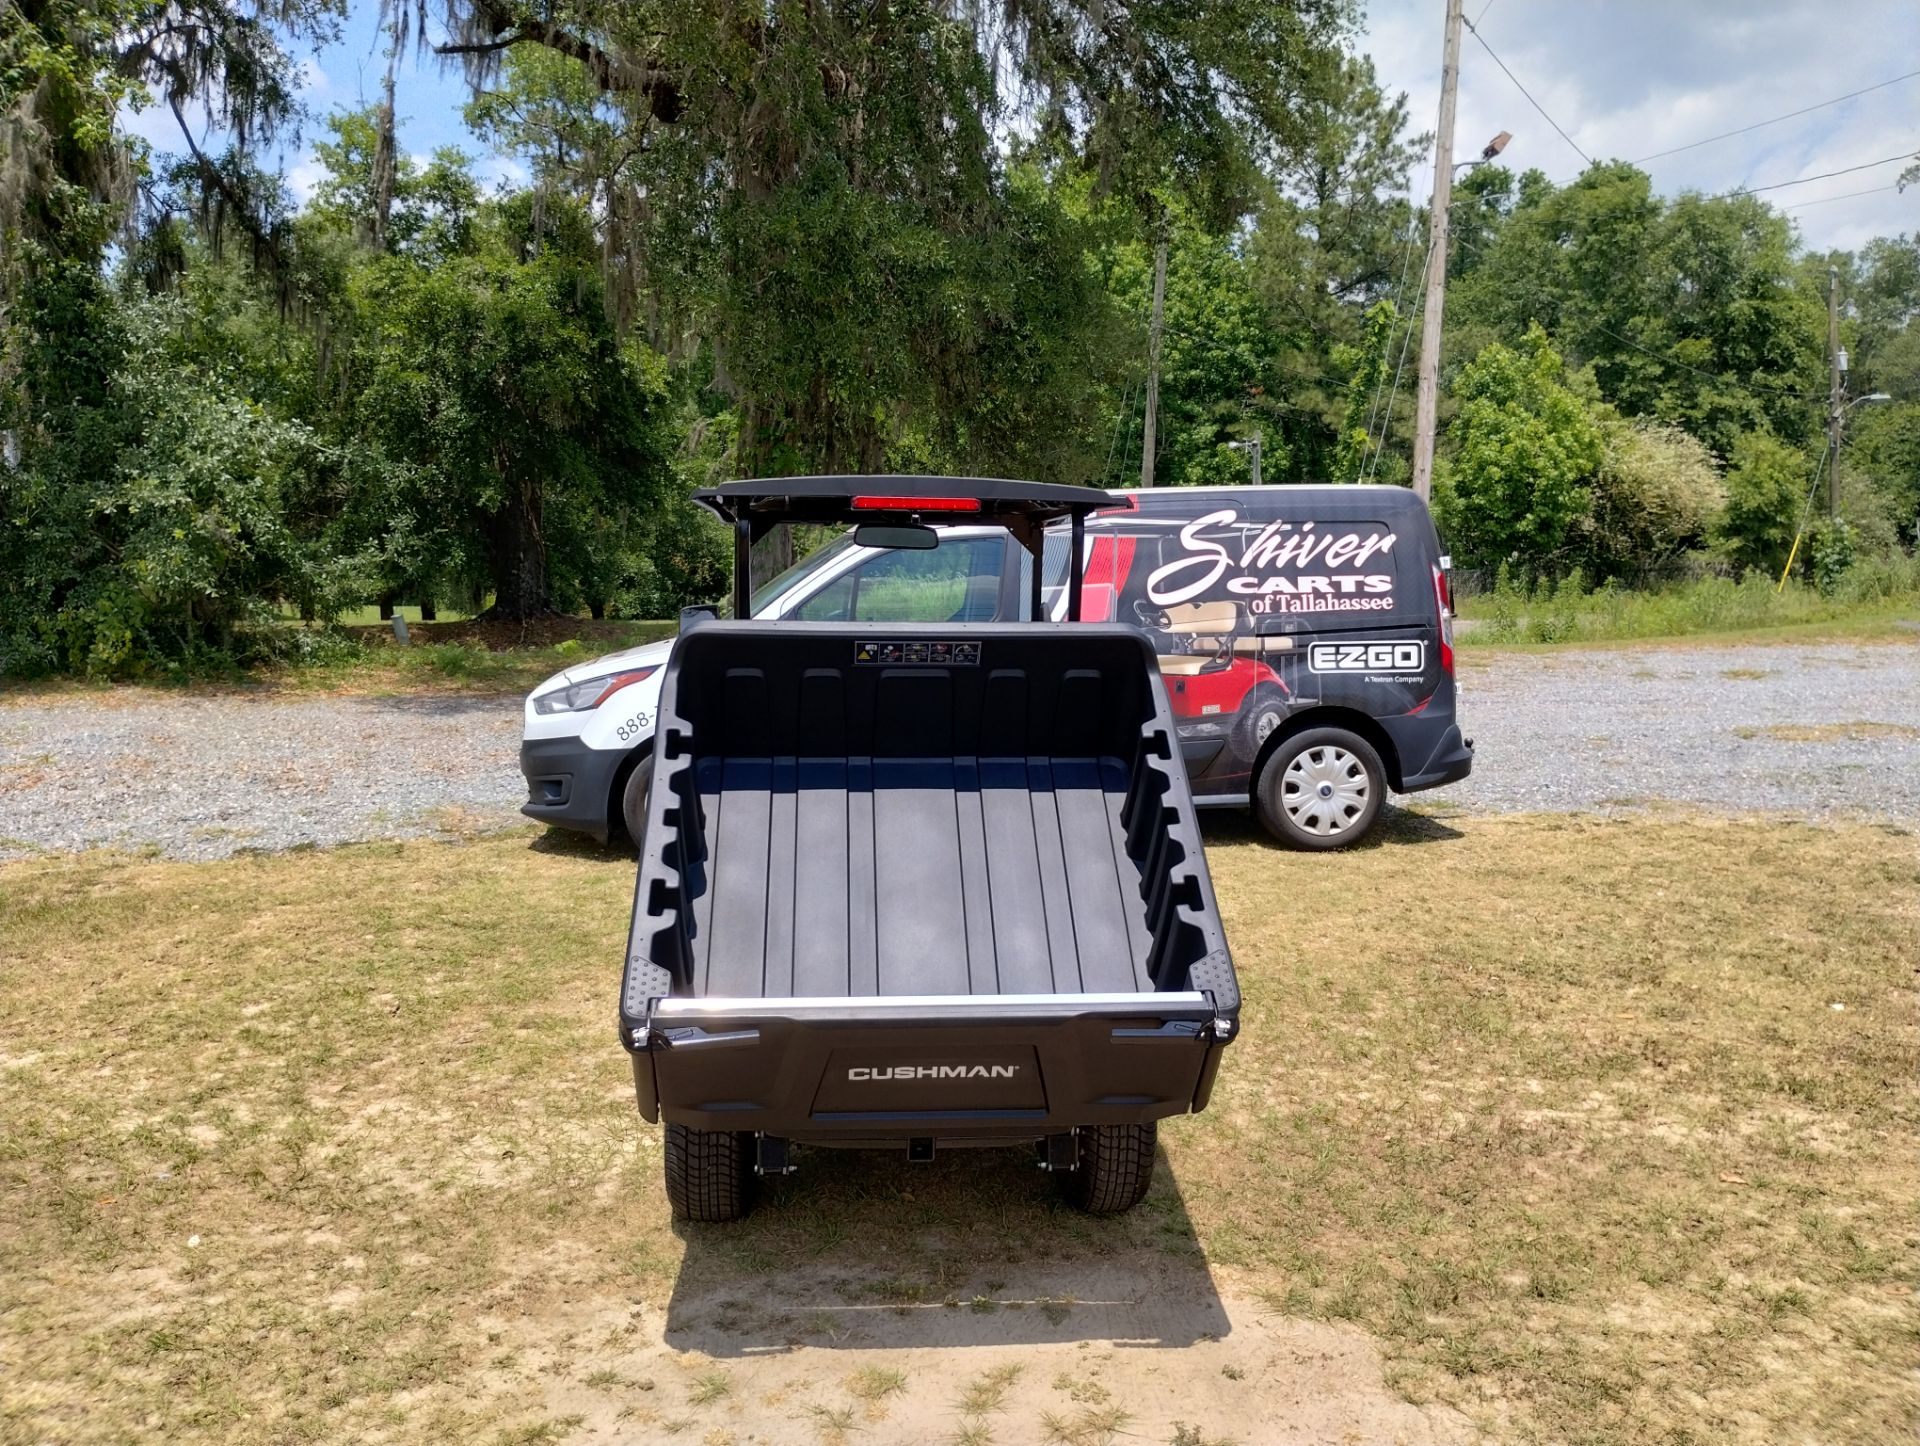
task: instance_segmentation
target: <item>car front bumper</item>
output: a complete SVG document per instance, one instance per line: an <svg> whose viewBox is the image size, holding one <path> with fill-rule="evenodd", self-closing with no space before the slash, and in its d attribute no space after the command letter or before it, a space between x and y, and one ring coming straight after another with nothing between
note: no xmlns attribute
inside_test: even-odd
<svg viewBox="0 0 1920 1446"><path fill-rule="evenodd" d="M610 811L614 784L629 753L589 748L577 737L522 740L519 765L527 783L528 796L521 813L545 824L586 833L605 844L613 831Z"/></svg>

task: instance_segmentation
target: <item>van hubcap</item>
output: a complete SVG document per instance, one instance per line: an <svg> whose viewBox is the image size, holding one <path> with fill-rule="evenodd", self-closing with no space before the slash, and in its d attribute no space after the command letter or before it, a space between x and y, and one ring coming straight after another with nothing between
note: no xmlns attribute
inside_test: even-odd
<svg viewBox="0 0 1920 1446"><path fill-rule="evenodd" d="M1324 745L1305 749L1289 763L1282 777L1282 803L1290 819L1303 831L1321 837L1334 837L1348 830L1365 810L1371 790L1365 767L1355 755L1338 746Z"/></svg>

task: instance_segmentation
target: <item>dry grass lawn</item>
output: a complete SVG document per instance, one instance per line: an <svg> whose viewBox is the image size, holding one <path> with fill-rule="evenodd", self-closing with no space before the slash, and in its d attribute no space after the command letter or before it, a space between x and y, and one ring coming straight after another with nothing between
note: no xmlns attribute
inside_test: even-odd
<svg viewBox="0 0 1920 1446"><path fill-rule="evenodd" d="M0 867L0 1441L341 1441L744 1440L751 1420L760 1440L908 1439L887 1415L937 1391L889 1358L843 1349L817 1383L774 1377L761 1348L928 1320L957 1347L942 1431L955 1441L1263 1440L1208 1414L1208 1403L1256 1386L1301 1317L1350 1323L1379 1339L1390 1383L1412 1401L1443 1403L1498 1439L1580 1442L1910 1442L1915 1424L1915 1094L1916 844L1893 830L1678 820L1400 819L1377 847L1331 859L1277 853L1231 822L1214 828L1211 858L1249 1004L1210 1112L1165 1127L1163 1172L1148 1205L1121 1221L1093 1222L1054 1206L1043 1179L1019 1159L954 1155L920 1168L892 1158L817 1155L742 1227L676 1232L660 1193L657 1135L636 1119L613 1014L631 870L614 856L513 835L186 864L91 856ZM1258 1302L1265 1324L1188 1330L1177 1351L1114 1353L1088 1282L1162 1279ZM957 1344L1045 1340L1085 1367L1001 1365ZM1149 1368L1193 1408L1176 1430L1124 1391ZM621 1343L646 1319L669 1341L644 1372Z"/></svg>

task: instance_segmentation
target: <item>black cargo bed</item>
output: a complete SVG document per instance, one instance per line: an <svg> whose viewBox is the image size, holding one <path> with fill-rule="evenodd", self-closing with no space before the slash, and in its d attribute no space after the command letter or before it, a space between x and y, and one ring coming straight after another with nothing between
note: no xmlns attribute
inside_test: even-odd
<svg viewBox="0 0 1920 1446"><path fill-rule="evenodd" d="M1145 637L1127 627L1069 624L873 625L706 622L681 636L665 682L621 1007L641 1113L686 1127L842 1144L922 1136L977 1143L1038 1138L1092 1125L1138 1124L1203 1107L1240 1006L1166 700Z"/></svg>
<svg viewBox="0 0 1920 1446"><path fill-rule="evenodd" d="M1132 766L1113 756L948 757L703 757L692 768L709 849L710 886L694 900L692 994L741 997L1033 994L1151 991L1150 938L1138 867L1128 857L1123 818Z"/></svg>

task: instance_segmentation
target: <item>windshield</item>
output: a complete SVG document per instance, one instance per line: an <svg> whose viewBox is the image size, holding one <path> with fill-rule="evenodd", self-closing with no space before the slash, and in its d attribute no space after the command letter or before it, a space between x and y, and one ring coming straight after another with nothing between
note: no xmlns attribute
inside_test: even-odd
<svg viewBox="0 0 1920 1446"><path fill-rule="evenodd" d="M753 616L759 617L772 602L826 567L849 548L855 545L850 534L843 534L810 554L763 584L752 593L751 608Z"/></svg>

